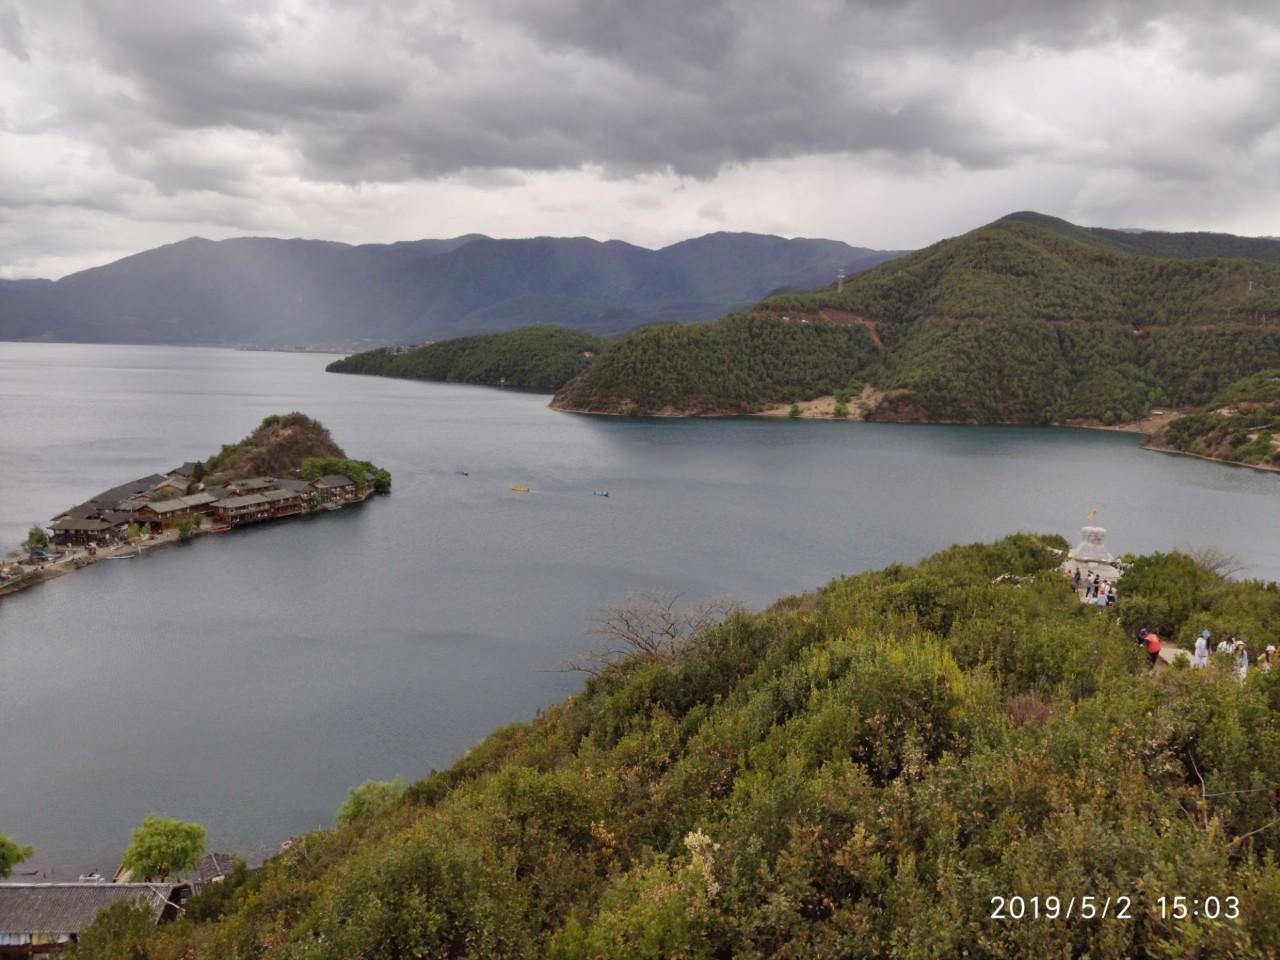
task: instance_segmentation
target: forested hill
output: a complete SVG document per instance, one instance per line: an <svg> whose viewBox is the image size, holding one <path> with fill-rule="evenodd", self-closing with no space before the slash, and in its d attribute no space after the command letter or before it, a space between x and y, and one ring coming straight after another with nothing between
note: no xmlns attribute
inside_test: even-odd
<svg viewBox="0 0 1280 960"><path fill-rule="evenodd" d="M492 385L547 392L554 392L585 369L594 357L607 346L608 340L588 333L550 325L535 325L504 333L458 338L408 350L384 348L356 354L329 364L326 369L330 372L380 375L401 378Z"/></svg>
<svg viewBox="0 0 1280 960"><path fill-rule="evenodd" d="M741 413L871 383L875 400L862 413L886 419L1035 423L1093 417L1109 421L1137 418L1154 404L1200 404L1238 377L1280 363L1280 264L1258 259L1152 256L1118 249L1110 237L1023 214L1004 219L867 271L843 283L805 294L782 294L704 328L640 330L621 339L556 398L561 409L642 413ZM1183 248L1233 249L1241 239L1205 234Z"/></svg>
<svg viewBox="0 0 1280 960"><path fill-rule="evenodd" d="M739 233L716 233L653 250L621 242L574 238L494 239L473 234L449 239L358 246L302 239L240 238L215 242L195 238L147 251L55 281L0 282L0 340L29 338L97 342L330 347L340 349L411 343L505 330L536 323L553 323L598 333L623 331L645 323L707 320L752 303L779 289L810 289L830 282L841 269L851 274L895 255L832 241Z"/></svg>
<svg viewBox="0 0 1280 960"><path fill-rule="evenodd" d="M1274 957L1279 950L1280 830L1275 829L1275 785L1280 782L1280 670L1253 670L1242 684L1227 653L1206 669L1151 669L1132 633L1143 624L1182 646L1203 629L1240 635L1255 659L1280 625L1280 590L1231 580L1176 554L1138 559L1120 582L1120 604L1111 608L1083 606L1058 570L1062 538L1019 535L990 546L955 547L920 563L836 580L825 589L689 634L664 627L698 621L702 612L632 604L614 622L639 651L620 661L593 660L583 691L532 720L497 731L448 770L396 791L363 787L343 809L341 826L297 839L258 873L237 872L187 904L182 919L157 929L151 915L116 907L80 936L79 960L218 958L353 960L420 957L591 958L1028 957ZM1175 919L1173 897L1198 897L1202 906Z"/></svg>
<svg viewBox="0 0 1280 960"><path fill-rule="evenodd" d="M1156 449L1169 450L1251 466L1280 469L1280 368L1258 373L1235 382L1202 408L1188 412L1170 422L1149 440L1148 445Z"/></svg>

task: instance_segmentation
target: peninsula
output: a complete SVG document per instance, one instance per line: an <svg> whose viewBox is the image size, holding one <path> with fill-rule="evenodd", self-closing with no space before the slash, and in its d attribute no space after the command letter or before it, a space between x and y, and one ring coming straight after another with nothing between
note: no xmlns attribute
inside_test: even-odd
<svg viewBox="0 0 1280 960"><path fill-rule="evenodd" d="M507 387L535 391L554 392L585 370L594 358L607 347L609 341L593 334L552 325L533 325L504 333L464 337L413 347L388 347L356 354L331 363L325 368L329 372L381 375L389 377Z"/></svg>
<svg viewBox="0 0 1280 960"><path fill-rule="evenodd" d="M133 558L154 547L190 540L202 534L226 532L249 525L338 510L365 502L371 495L390 492L391 474L367 461L350 460L321 424L299 412L265 418L254 432L203 461L187 462L164 473L154 474L112 487L56 515L47 526L33 526L23 546L0 565L0 597L106 559Z"/></svg>
<svg viewBox="0 0 1280 960"><path fill-rule="evenodd" d="M809 293L783 293L710 323L642 328L622 337L555 395L554 408L573 412L671 416L754 414L778 408L803 416L806 404L826 398L809 412L886 421L1045 424L1089 418L1108 425L1138 420L1155 408L1203 405L1232 382L1280 363L1280 241L1215 234L1174 234L1087 229L1039 214L1021 212Z"/></svg>

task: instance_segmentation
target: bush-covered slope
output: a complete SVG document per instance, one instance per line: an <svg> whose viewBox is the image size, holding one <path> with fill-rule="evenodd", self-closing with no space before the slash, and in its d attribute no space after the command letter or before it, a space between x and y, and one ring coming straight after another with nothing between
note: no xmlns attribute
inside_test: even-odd
<svg viewBox="0 0 1280 960"><path fill-rule="evenodd" d="M756 615L736 614L676 650L617 661L561 705L491 736L452 768L413 785L397 805L301 839L258 874L238 877L190 905L185 919L157 931L119 911L85 936L78 957L145 960L451 957L660 958L1177 956L1270 957L1280 948L1280 848L1275 789L1280 780L1280 670L1254 673L1242 685L1229 663L1151 673L1128 628L1150 616L1173 638L1203 627L1242 630L1255 655L1280 624L1280 592L1258 584L1231 583L1175 554L1133 564L1118 611L1082 606L1055 568L1064 541L1020 535L993 545L952 548L919 564L850 577ZM1213 896L1238 919L1161 918L1157 897ZM1059 919L992 920L992 898L1015 894ZM1107 920L1081 918L1084 897L1112 898Z"/></svg>
<svg viewBox="0 0 1280 960"><path fill-rule="evenodd" d="M1197 404L1240 376L1280 362L1280 265L1256 260L1152 257L1121 250L1078 227L1078 236L1022 219L1005 219L862 273L837 288L771 297L754 309L756 317L807 319L812 325L865 323L885 347L858 372L892 398L872 415L892 419L1041 422L1086 417L1120 420L1139 417L1152 403ZM757 389L761 374L775 361L766 342L735 357L686 356L642 342L659 334L643 329L623 338L561 396L560 406L571 410L614 409L632 404L642 411L679 404L674 398L697 382L726 377L744 382L745 409L759 409L780 399ZM807 400L813 393L797 393L781 400Z"/></svg>
<svg viewBox="0 0 1280 960"><path fill-rule="evenodd" d="M766 405L829 393L850 383L868 366L877 352L865 328L787 321L777 317L739 314L704 325L651 327L618 341L556 398L555 405L615 413L668 413L733 414L750 412ZM605 366L599 377L593 369L597 363Z"/></svg>
<svg viewBox="0 0 1280 960"><path fill-rule="evenodd" d="M1280 468L1280 368L1261 372L1237 381L1219 394L1206 406L1173 420L1151 440L1151 446L1249 465Z"/></svg>
<svg viewBox="0 0 1280 960"><path fill-rule="evenodd" d="M328 429L317 421L299 412L267 416L253 432L236 443L224 445L221 450L199 465L197 478L208 484L222 484L232 480L266 476L303 478L312 480L329 473L343 473L360 485L370 481L377 492L389 492L391 480L390 474L367 461L351 460L334 441Z"/></svg>
<svg viewBox="0 0 1280 960"><path fill-rule="evenodd" d="M536 325L505 333L467 337L439 342L402 352L383 348L353 355L327 365L328 372L371 374L403 378L507 386L524 389L553 392L583 371L608 341L590 334L556 326Z"/></svg>

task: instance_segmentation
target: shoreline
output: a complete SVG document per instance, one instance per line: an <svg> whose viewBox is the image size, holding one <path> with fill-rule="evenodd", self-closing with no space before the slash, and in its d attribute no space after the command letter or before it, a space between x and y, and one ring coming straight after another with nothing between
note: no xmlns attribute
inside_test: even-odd
<svg viewBox="0 0 1280 960"><path fill-rule="evenodd" d="M0 601L7 597L88 568L101 561L133 555L138 559L145 552L161 548L193 543L202 537L219 533L231 533L239 528L217 529L202 523L185 542L173 528L151 536L97 548L96 555L90 555L85 547L69 548L64 558L39 565L22 577L0 584ZM265 526L284 521L308 517L331 511L316 510L294 516L286 516L244 525L248 527ZM362 499L339 506L338 511L363 505L376 494L370 493ZM30 566L17 562L17 567Z"/></svg>
<svg viewBox="0 0 1280 960"><path fill-rule="evenodd" d="M547 407L556 412L576 415L665 420L747 418L770 420L794 420L912 425L1068 428L1119 433L1145 438L1141 445L1142 449L1155 453L1186 457L1230 467L1244 468L1266 473L1280 474L1280 467L1246 463L1183 451L1155 442L1155 438L1163 427L1187 412L1180 409L1130 422L1108 425L1092 419L1053 422L1045 424L1014 421L989 422L950 420L880 419L867 417L866 410L853 403L848 417L838 418L827 412L827 407L834 408L834 396L829 395L798 402L801 412L797 417L790 417L790 404L776 404L757 411L732 413L725 412L685 413L666 408L658 412L641 414L611 410L587 410L556 404L553 400Z"/></svg>

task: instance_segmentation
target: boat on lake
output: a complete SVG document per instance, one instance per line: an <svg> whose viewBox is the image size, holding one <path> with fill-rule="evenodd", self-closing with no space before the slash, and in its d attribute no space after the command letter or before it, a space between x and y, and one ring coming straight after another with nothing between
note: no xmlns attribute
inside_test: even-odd
<svg viewBox="0 0 1280 960"><path fill-rule="evenodd" d="M465 470L461 469L454 470L455 475L463 477L469 477L469 472Z"/></svg>
<svg viewBox="0 0 1280 960"><path fill-rule="evenodd" d="M600 497L609 497L609 492L606 490L593 490L593 495Z"/></svg>
<svg viewBox="0 0 1280 960"><path fill-rule="evenodd" d="M516 485L511 488L513 492L522 493L530 493L530 488L526 485Z"/></svg>

